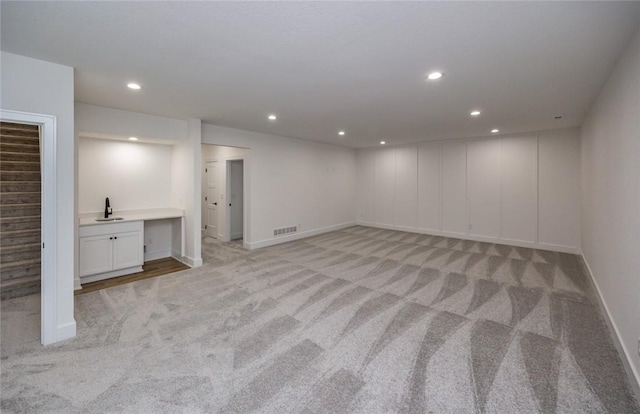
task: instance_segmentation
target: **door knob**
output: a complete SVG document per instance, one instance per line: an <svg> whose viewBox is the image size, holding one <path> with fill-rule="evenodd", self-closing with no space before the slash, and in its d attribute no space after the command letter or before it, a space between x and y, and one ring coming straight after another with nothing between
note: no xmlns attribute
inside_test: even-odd
<svg viewBox="0 0 640 414"><path fill-rule="evenodd" d="M217 202L213 202L215 203L213 204L217 206Z"/></svg>

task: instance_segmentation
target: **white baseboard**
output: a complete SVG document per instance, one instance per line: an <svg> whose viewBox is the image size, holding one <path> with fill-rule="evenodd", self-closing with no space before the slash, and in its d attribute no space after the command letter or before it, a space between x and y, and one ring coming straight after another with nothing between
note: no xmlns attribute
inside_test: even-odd
<svg viewBox="0 0 640 414"><path fill-rule="evenodd" d="M145 262L149 261L154 260L170 257L172 256L172 251L169 249L165 250L152 252L148 252L144 253L144 260Z"/></svg>
<svg viewBox="0 0 640 414"><path fill-rule="evenodd" d="M244 247L250 250L256 249L288 242L309 237L328 232L334 231L353 226L357 223L354 222L349 222L306 231L279 237L264 240L257 242L243 243Z"/></svg>
<svg viewBox="0 0 640 414"><path fill-rule="evenodd" d="M414 233L456 238L475 241L501 244L538 249L555 251L564 253L579 254L579 251L577 247L566 246L543 243L537 243L517 240L496 238L479 236L462 233L445 231L423 228L416 228L405 226L390 225L374 223L366 221L359 221L355 224L359 225L384 229L402 231Z"/></svg>
<svg viewBox="0 0 640 414"><path fill-rule="evenodd" d="M63 325L59 325L56 329L55 340L57 342L76 337L76 332L77 328L75 320L74 321Z"/></svg>
<svg viewBox="0 0 640 414"><path fill-rule="evenodd" d="M181 261L185 264L193 268L201 267L203 265L203 261L201 257L196 259L186 256L184 256Z"/></svg>
<svg viewBox="0 0 640 414"><path fill-rule="evenodd" d="M142 272L142 266L134 266L128 268L112 271L93 275L85 276L80 277L81 283L88 283L106 279L122 276L135 273Z"/></svg>
<svg viewBox="0 0 640 414"><path fill-rule="evenodd" d="M640 404L640 375L632 362L632 355L626 347L624 343L621 339L621 334L611 314L590 266L583 253L581 251L580 254L595 292L602 313L612 335L614 342L619 354L624 356L622 359L623 365L636 398Z"/></svg>
<svg viewBox="0 0 640 414"><path fill-rule="evenodd" d="M74 291L76 290L80 290L82 289L81 282L80 278L74 278Z"/></svg>

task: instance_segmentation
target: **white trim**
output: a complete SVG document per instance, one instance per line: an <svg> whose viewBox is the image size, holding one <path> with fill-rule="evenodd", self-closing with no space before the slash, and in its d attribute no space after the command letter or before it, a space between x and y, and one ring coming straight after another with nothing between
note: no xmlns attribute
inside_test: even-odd
<svg viewBox="0 0 640 414"><path fill-rule="evenodd" d="M164 258L171 257L172 253L171 249L168 249L164 250L149 252L144 253L144 260L145 262Z"/></svg>
<svg viewBox="0 0 640 414"><path fill-rule="evenodd" d="M186 256L184 256L182 262L188 266L192 268L195 268L200 267L204 264L202 258L196 259Z"/></svg>
<svg viewBox="0 0 640 414"><path fill-rule="evenodd" d="M535 243L523 241L502 239L488 237L478 236L462 233L446 231L441 231L424 228L412 228L404 226L381 224L360 220L355 224L359 225L377 228L402 231L414 233L456 238L475 241L509 245L521 247L555 251L565 253L578 254L579 252L577 247L566 246L542 243Z"/></svg>
<svg viewBox="0 0 640 414"><path fill-rule="evenodd" d="M243 242L243 246L247 249L251 250L274 245L305 238L328 232L339 230L356 225L354 221L321 228L279 237L264 240L257 242Z"/></svg>
<svg viewBox="0 0 640 414"><path fill-rule="evenodd" d="M108 279L128 275L130 274L142 272L143 270L142 266L134 266L123 269L115 270L113 271L80 277L81 283L88 283Z"/></svg>
<svg viewBox="0 0 640 414"><path fill-rule="evenodd" d="M625 355L621 358L631 386L635 394L636 399L640 400L640 374L636 369L633 363L632 355L635 355L627 349L623 341L619 330L610 312L601 290L596 280L589 264L581 250L579 253L583 261L591 282L593 285L599 305L605 320L610 330L615 335L612 335L614 342L619 354Z"/></svg>
<svg viewBox="0 0 640 414"><path fill-rule="evenodd" d="M41 157L42 162L41 171L41 240L44 246L41 251L41 344L46 345L75 336L76 332L75 320L62 326L57 326L58 314L58 302L57 241L57 159L57 120L56 116L8 110L0 110L0 117L2 121L41 125L40 139L42 152Z"/></svg>

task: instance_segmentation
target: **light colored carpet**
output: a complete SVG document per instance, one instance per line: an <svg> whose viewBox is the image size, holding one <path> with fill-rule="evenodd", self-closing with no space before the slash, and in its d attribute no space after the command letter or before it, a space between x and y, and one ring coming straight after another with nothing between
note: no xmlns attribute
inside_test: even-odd
<svg viewBox="0 0 640 414"><path fill-rule="evenodd" d="M640 413L577 256L358 226L248 253L236 243L222 244L207 238L202 245L206 266L75 297L78 338L45 349L37 344L38 296L2 301L2 412L133 412L390 413L478 413Z"/></svg>

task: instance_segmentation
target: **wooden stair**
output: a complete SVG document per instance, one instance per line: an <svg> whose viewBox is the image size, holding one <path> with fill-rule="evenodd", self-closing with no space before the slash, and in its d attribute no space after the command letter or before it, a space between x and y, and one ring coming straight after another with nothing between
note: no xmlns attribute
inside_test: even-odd
<svg viewBox="0 0 640 414"><path fill-rule="evenodd" d="M41 262L41 208L40 135L38 126L1 122L0 127L0 298L5 299L29 295L40 292Z"/></svg>

